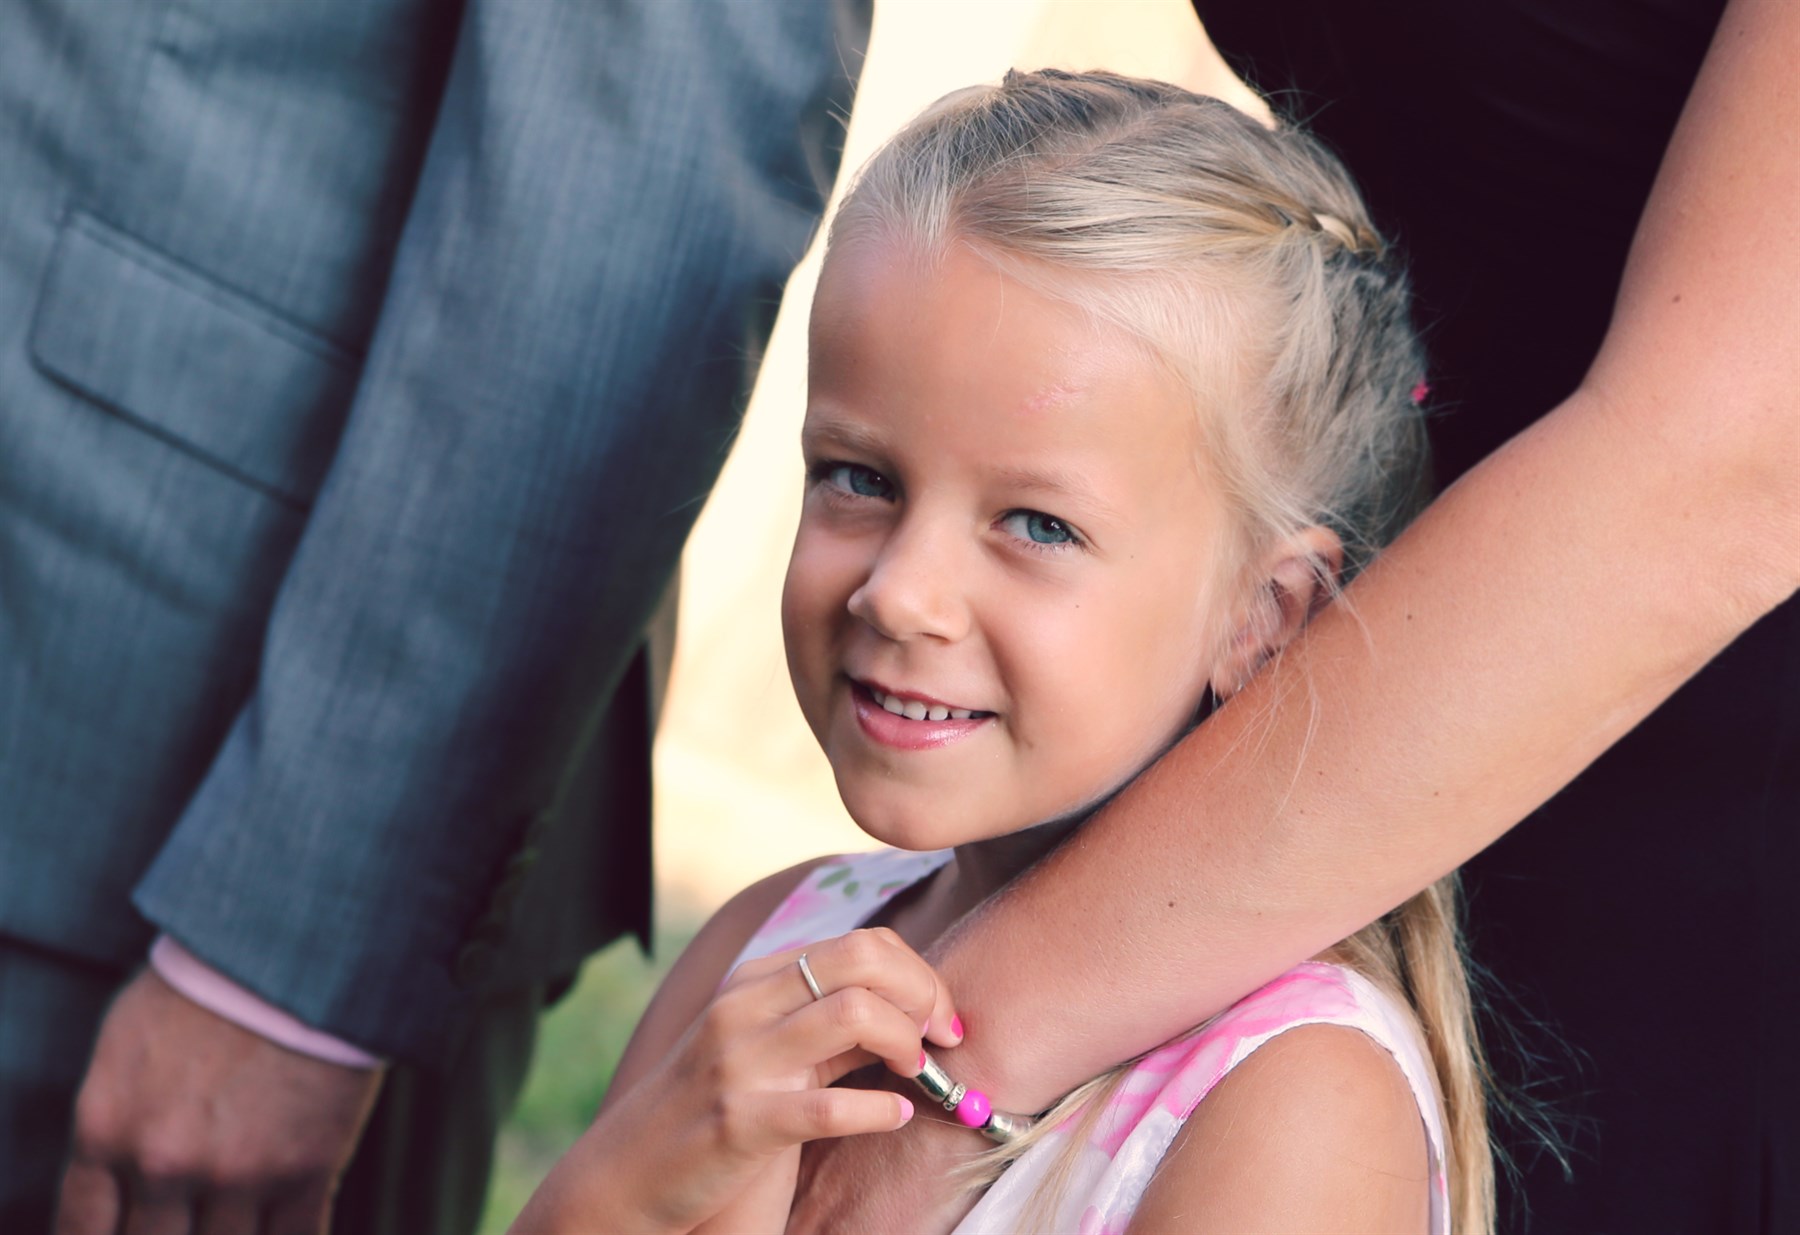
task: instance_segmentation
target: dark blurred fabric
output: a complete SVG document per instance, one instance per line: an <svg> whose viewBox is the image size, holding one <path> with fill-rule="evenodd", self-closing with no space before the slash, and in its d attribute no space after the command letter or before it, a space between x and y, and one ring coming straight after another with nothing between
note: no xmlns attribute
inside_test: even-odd
<svg viewBox="0 0 1800 1235"><path fill-rule="evenodd" d="M1567 1130L1572 1178L1515 1125L1504 1138L1523 1173L1519 1189L1504 1188L1503 1230L1588 1235L1598 1232L1792 1232L1800 1230L1800 1079L1788 1041L1800 1020L1800 916L1793 891L1800 876L1800 603L1769 615L1574 784L1467 868L1475 953L1499 988L1488 1036L1504 1080L1550 1102ZM1398 239L1411 264L1431 358L1433 437L1442 482L1449 482L1576 388L1603 335L1631 237L1664 148L1719 17L1721 0L1257 0L1198 0L1198 12L1225 57L1287 115L1308 122L1358 174L1381 226Z"/></svg>

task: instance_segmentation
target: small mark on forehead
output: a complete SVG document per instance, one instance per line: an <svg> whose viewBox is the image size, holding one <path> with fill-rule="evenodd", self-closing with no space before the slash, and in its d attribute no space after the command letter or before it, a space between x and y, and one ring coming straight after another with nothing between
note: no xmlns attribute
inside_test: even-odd
<svg viewBox="0 0 1800 1235"><path fill-rule="evenodd" d="M1058 382L1042 388L1028 396L1020 405L1019 411L1026 416L1047 414L1080 395L1082 387L1070 382Z"/></svg>

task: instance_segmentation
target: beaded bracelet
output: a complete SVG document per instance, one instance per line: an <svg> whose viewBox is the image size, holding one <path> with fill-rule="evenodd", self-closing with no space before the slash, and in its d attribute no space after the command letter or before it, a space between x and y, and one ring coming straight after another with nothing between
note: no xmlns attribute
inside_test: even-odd
<svg viewBox="0 0 1800 1235"><path fill-rule="evenodd" d="M995 1110L986 1094L955 1082L943 1068L925 1052L921 1052L922 1069L914 1079L921 1089L939 1103L963 1125L978 1131L997 1143L1006 1144L1025 1134L1036 1121L1031 1117Z"/></svg>

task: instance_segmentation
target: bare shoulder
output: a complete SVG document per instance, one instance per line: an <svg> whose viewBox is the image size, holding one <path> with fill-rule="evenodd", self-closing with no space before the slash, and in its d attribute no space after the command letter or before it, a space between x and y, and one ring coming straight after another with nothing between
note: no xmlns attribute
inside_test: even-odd
<svg viewBox="0 0 1800 1235"><path fill-rule="evenodd" d="M830 858L821 857L789 868L754 883L731 898L712 917L678 957L639 1022L616 1071L607 1099L622 1093L652 1068L687 1030L714 997L740 952L762 925L812 870Z"/></svg>
<svg viewBox="0 0 1800 1235"><path fill-rule="evenodd" d="M1362 1231L1424 1235L1429 1229L1430 1168L1426 1134L1416 1101L1401 1070L1386 1049L1356 1029L1335 1025L1310 1025L1286 1031L1258 1049L1229 1073L1196 1109L1164 1159L1129 1228L1134 1233L1204 1229L1252 1232Z"/></svg>
<svg viewBox="0 0 1800 1235"><path fill-rule="evenodd" d="M684 952L681 960L696 972L692 975L706 982L709 996L728 975L731 964L749 941L774 912L813 870L833 858L825 856L798 864L757 881L736 894L717 910Z"/></svg>

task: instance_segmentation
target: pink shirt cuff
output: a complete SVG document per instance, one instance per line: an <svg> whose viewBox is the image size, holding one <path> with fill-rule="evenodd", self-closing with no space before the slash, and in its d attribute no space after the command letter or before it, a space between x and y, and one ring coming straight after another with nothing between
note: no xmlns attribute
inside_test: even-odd
<svg viewBox="0 0 1800 1235"><path fill-rule="evenodd" d="M384 1061L355 1046L309 1026L267 1002L216 971L167 935L158 935L151 948L149 958L151 966L168 986L198 1005L235 1024L285 1048L322 1061L352 1068L376 1068Z"/></svg>

